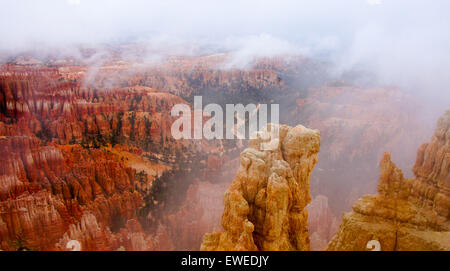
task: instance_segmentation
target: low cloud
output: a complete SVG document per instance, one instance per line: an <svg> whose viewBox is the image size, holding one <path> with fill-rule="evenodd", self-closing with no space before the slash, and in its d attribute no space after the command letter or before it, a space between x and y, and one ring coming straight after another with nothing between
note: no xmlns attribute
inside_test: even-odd
<svg viewBox="0 0 450 271"><path fill-rule="evenodd" d="M228 38L224 43L226 48L231 52L231 56L225 64L225 68L240 68L242 69L251 68L251 65L256 59L264 57L273 57L299 54L303 51L298 47L286 40L279 39L268 34L262 34L258 35L254 35L246 37L238 37Z"/></svg>
<svg viewBox="0 0 450 271"><path fill-rule="evenodd" d="M227 67L248 67L254 58L293 54L300 54L335 64L335 74L344 74L355 69L370 72L382 83L395 84L427 96L444 97L447 103L450 82L446 73L450 68L448 49L450 45L450 20L446 12L450 9L450 2L446 0L427 1L423 0L328 0L306 1L283 0L277 1L258 0L240 1L236 0L224 1L195 0L187 2L180 0L155 1L133 0L69 0L65 1L49 0L4 1L0 10L0 60L15 54L29 52L44 55L65 54L80 55L79 48L114 46L133 43L140 45L123 52L123 58L140 61L146 64L156 63L169 55L195 55L222 52L233 53Z"/></svg>

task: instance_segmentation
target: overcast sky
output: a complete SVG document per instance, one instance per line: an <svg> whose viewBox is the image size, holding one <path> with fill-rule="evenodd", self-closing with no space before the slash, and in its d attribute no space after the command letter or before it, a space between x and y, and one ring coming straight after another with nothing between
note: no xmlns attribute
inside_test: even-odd
<svg viewBox="0 0 450 271"><path fill-rule="evenodd" d="M446 0L421 1L407 0L314 0L304 1L274 0L270 1L258 0L224 0L220 1L208 0L152 0L0 0L0 20L1 48L15 48L30 45L34 42L42 42L51 44L112 42L113 41L127 41L131 39L146 39L163 35L178 39L202 42L222 42L226 39L265 34L300 45L307 46L313 44L325 48L329 47L346 46L360 33L371 27L375 30L400 39L416 34L439 41L443 41L437 36L441 35L448 39L450 2Z"/></svg>
<svg viewBox="0 0 450 271"><path fill-rule="evenodd" d="M299 53L314 57L327 56L335 61L338 68L344 70L357 65L364 65L375 71L387 81L393 78L400 83L417 79L439 83L432 88L443 88L449 86L450 54L450 21L449 17L450 1L446 0L419 1L411 0L274 0L270 1L258 0L241 1L231 0L216 1L212 0L164 0L158 1L126 0L0 0L0 50L12 52L29 49L65 47L75 44L108 44L133 41L156 42L161 45L168 44L194 44L198 46L216 46L236 51L242 55L274 55L286 53Z"/></svg>

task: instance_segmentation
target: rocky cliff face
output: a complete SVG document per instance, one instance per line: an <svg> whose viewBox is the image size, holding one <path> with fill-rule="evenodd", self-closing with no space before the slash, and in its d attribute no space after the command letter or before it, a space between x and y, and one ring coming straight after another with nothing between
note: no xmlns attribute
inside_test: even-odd
<svg viewBox="0 0 450 271"><path fill-rule="evenodd" d="M64 233L72 231L71 225L76 224L80 221L88 228L93 220L96 225L109 226L113 231L125 226L126 220L137 218L137 211L142 202L142 198L136 188L139 179L134 170L124 165L116 156L99 149L86 149L78 145L62 146L57 145L41 146L41 142L38 138L21 136L8 136L0 139L0 152L5 159L0 171L0 246L4 249L18 249L22 246L27 248L51 250L56 249L55 245ZM96 244L92 239L90 243L86 241L83 247L93 249L106 249L111 248L100 243ZM88 215L86 219L86 214L94 215L94 220ZM16 240L22 240L20 244L15 244Z"/></svg>
<svg viewBox="0 0 450 271"><path fill-rule="evenodd" d="M38 67L34 68L10 65L0 69L0 154L3 160L0 166L0 250L27 249L50 250L65 250L67 241L74 238L81 243L83 250L111 250L121 248L132 250L172 249L163 227L151 237L142 227L139 221L139 211L154 179L173 166L175 153L182 150L186 157L197 149L209 150L205 144L177 142L170 138L170 126L173 120L170 116L170 108L176 103L186 103L180 97L144 87L105 89L94 89L86 88L76 82L62 80L57 69Z"/></svg>
<svg viewBox="0 0 450 271"><path fill-rule="evenodd" d="M408 179L404 178L402 171L391 161L389 153L385 153L380 163L380 174L378 188L378 194L364 196L353 205L353 212L345 214L337 234L328 246L328 250L366 250L367 241L374 240L379 242L382 250L450 250L450 109L439 120L432 141L424 144L419 148L416 163L413 170L416 177Z"/></svg>
<svg viewBox="0 0 450 271"><path fill-rule="evenodd" d="M151 143L164 143L170 140L170 126L173 120L170 114L170 110L174 104L187 103L180 98L171 94L159 92L150 88L140 87L105 89L95 89L82 87L79 83L68 81L61 81L58 75L49 76L44 73L22 73L24 71L12 69L7 75L0 76L0 119L4 122L0 127L4 135L8 135L27 132L35 135L44 140L60 144L76 143L97 144L108 141L115 143L125 143L135 145L145 149L150 148Z"/></svg>
<svg viewBox="0 0 450 271"><path fill-rule="evenodd" d="M240 160L241 165L235 178L225 194L224 202L225 206L222 218L222 226L225 231L208 234L204 236L201 250L309 250L309 240L307 224L308 211L304 208L310 202L309 185L309 180L314 166L317 162L317 154L320 148L320 135L318 131L309 129L302 126L291 127L283 125L280 129L279 139L276 139L276 148L271 151L261 149L261 144L272 138L266 133L261 134L259 138L250 141L250 147L242 152Z"/></svg>

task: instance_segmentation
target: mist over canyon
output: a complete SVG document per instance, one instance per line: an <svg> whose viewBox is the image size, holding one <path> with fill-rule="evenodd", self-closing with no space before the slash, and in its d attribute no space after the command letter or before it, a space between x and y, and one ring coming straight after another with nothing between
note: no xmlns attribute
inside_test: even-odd
<svg viewBox="0 0 450 271"><path fill-rule="evenodd" d="M366 250L366 242L376 238L385 250L448 250L450 191L448 124L450 97L449 65L450 23L444 13L448 1L344 1L346 5L332 1L258 1L219 3L196 1L189 4L179 1L158 2L132 1L126 5L120 1L9 1L0 11L0 143L0 250L68 250L69 240L77 240L84 250ZM226 109L226 104L279 104L280 139L274 151L264 151L257 146L262 139L174 139L170 129L177 118L171 115L172 107L182 104L194 110L194 96L202 96L203 105L214 103ZM212 117L204 113L203 121Z"/></svg>

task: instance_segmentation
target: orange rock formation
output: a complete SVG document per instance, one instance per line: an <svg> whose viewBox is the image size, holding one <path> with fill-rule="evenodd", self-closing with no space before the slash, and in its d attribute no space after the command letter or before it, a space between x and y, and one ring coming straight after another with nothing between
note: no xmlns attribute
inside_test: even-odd
<svg viewBox="0 0 450 271"><path fill-rule="evenodd" d="M281 126L276 148L272 151L261 149L261 143L271 139L269 135L263 133L260 138L251 140L250 147L242 152L240 160L241 164L236 177L225 194L225 205L222 217L222 226L225 231L204 235L201 250L309 250L309 240L307 224L308 211L304 208L310 202L309 185L309 180L314 166L317 162L317 154L320 148L320 133L316 130L308 129L302 126L291 127L283 125Z"/></svg>
<svg viewBox="0 0 450 271"><path fill-rule="evenodd" d="M328 246L328 250L366 250L367 241L374 240L379 242L382 250L450 250L450 109L439 119L436 130L431 142L423 144L419 149L414 170L415 178L405 179L402 172L391 160L389 154L385 153L380 163L380 174L378 188L378 194L364 196L353 205L353 212L345 214L338 232Z"/></svg>

